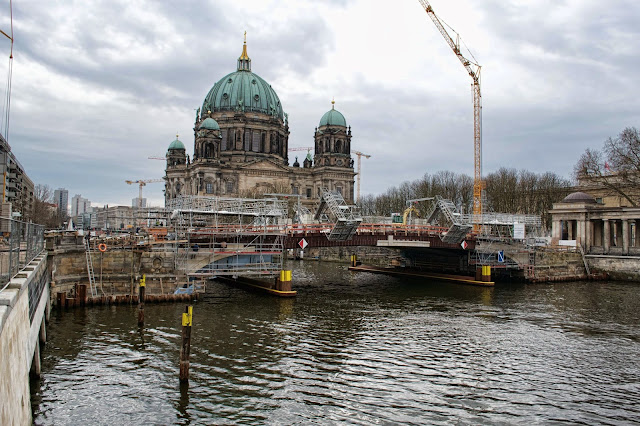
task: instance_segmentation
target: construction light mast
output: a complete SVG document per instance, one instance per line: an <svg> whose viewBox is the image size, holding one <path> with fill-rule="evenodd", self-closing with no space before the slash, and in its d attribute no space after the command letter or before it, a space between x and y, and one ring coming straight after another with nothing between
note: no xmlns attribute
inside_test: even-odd
<svg viewBox="0 0 640 426"><path fill-rule="evenodd" d="M361 157L363 156L366 158L370 158L371 156L358 151L353 151L354 154L357 155L358 159L357 170L357 193L356 202L360 200L360 191L361 171Z"/></svg>
<svg viewBox="0 0 640 426"><path fill-rule="evenodd" d="M472 79L473 100L474 108L474 181L473 212L476 224L481 223L482 207L482 193L484 186L482 179L482 112L480 82L480 76L481 66L474 61L469 60L462 55L460 48L460 39L459 34L452 29L455 34L455 41L449 34L427 0L419 0L419 1L444 38L465 68Z"/></svg>

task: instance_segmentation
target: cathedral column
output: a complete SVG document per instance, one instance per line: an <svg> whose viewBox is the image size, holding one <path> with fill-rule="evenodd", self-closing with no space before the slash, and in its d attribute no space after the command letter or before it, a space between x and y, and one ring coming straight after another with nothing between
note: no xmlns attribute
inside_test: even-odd
<svg viewBox="0 0 640 426"><path fill-rule="evenodd" d="M609 219L603 219L603 245L604 253L607 254L609 253L610 243L610 226Z"/></svg>

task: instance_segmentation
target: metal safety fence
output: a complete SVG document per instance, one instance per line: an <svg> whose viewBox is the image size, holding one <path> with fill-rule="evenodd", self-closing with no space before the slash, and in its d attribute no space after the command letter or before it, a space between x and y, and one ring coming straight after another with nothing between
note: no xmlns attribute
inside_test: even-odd
<svg viewBox="0 0 640 426"><path fill-rule="evenodd" d="M0 292L5 289L10 280L37 256L44 250L44 226L31 223L27 223L9 218L0 218Z"/></svg>

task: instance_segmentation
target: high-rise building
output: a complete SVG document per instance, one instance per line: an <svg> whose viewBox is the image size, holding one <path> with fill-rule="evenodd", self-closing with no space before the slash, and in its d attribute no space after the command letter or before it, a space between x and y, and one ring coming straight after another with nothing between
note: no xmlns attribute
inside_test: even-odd
<svg viewBox="0 0 640 426"><path fill-rule="evenodd" d="M64 220L68 215L68 190L63 188L59 188L54 191L54 198L53 203L58 206L58 210L60 217Z"/></svg>
<svg viewBox="0 0 640 426"><path fill-rule="evenodd" d="M135 208L136 207L146 208L147 206L147 198L142 197L141 201L139 201L139 199L140 198L136 197L132 199L132 204L131 206Z"/></svg>
<svg viewBox="0 0 640 426"><path fill-rule="evenodd" d="M91 210L91 202L87 199L78 194L77 194L72 198L71 211L71 216L75 218L76 217Z"/></svg>
<svg viewBox="0 0 640 426"><path fill-rule="evenodd" d="M33 211L34 197L34 184L27 175L23 167L11 151L11 147L4 138L0 134L0 178L3 182L2 191L2 203L11 203L11 211L14 216L19 216L24 220L30 219Z"/></svg>

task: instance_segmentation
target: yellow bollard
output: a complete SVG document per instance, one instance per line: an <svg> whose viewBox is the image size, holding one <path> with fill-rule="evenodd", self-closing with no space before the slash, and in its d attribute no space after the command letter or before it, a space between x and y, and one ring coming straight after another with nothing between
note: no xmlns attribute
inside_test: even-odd
<svg viewBox="0 0 640 426"><path fill-rule="evenodd" d="M276 289L282 291L291 291L292 271L290 270L281 270L280 274L280 278L278 282L277 281Z"/></svg>

